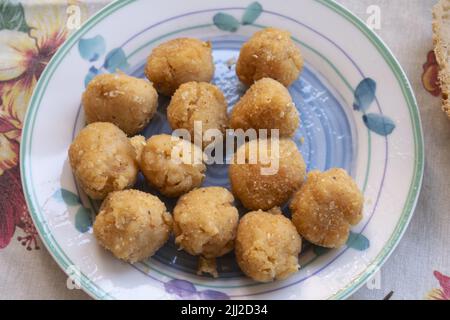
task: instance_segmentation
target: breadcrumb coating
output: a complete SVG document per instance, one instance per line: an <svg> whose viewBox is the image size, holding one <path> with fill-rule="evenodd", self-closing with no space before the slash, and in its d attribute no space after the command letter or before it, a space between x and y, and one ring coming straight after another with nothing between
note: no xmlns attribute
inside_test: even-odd
<svg viewBox="0 0 450 320"><path fill-rule="evenodd" d="M203 134L210 129L218 129L223 135L228 126L227 103L223 94L219 88L211 84L203 82L188 82L180 86L176 91L172 97L169 105L167 109L167 117L172 129L184 129L188 130L191 136L192 142L194 142L194 126L195 122L201 122ZM212 141L205 140L202 147L205 147Z"/></svg>
<svg viewBox="0 0 450 320"><path fill-rule="evenodd" d="M267 210L277 206L281 206L288 201L291 197L301 186L304 180L306 173L306 166L302 156L294 142L288 139L274 140L278 142L279 155L276 155L272 145L271 139L267 140L268 152L268 157L275 156L274 161L278 161L278 170L273 174L267 175L263 175L261 170L268 167L264 162L262 158L258 156L257 163L249 163L250 153L255 149L259 153L260 142L265 140L257 139L249 142L240 147L234 157L234 161L229 168L229 174L231 186L233 193L242 203L247 209L254 210L262 209ZM238 164L238 154L245 152L246 160L244 164Z"/></svg>
<svg viewBox="0 0 450 320"><path fill-rule="evenodd" d="M248 213L240 220L237 233L235 250L237 262L243 272L255 281L264 282L269 282L275 280L283 280L299 270L298 256L301 250L301 239L291 221L282 215L266 212L260 210Z"/></svg>
<svg viewBox="0 0 450 320"><path fill-rule="evenodd" d="M205 177L206 166L203 162L203 153L201 149L190 142L165 134L150 136L142 152L140 163L140 167L142 172L149 183L160 191L164 195L170 197L177 197L201 185ZM183 155L187 157L187 162L178 162L173 156L176 147L188 153Z"/></svg>
<svg viewBox="0 0 450 320"><path fill-rule="evenodd" d="M135 151L136 155L136 159L139 164L140 162L141 156L144 148L146 144L146 140L144 136L140 135L136 135L138 136L134 136L129 139Z"/></svg>
<svg viewBox="0 0 450 320"><path fill-rule="evenodd" d="M268 78L263 78L252 85L234 107L230 119L230 126L234 129L239 129L247 130L252 128L256 130L263 129L268 129L270 135L270 129L279 129L279 137L292 137L299 126L300 121L299 114L291 97L287 89L280 83L275 80Z"/></svg>
<svg viewBox="0 0 450 320"><path fill-rule="evenodd" d="M174 216L174 225L175 243L182 249L195 256L201 256L205 258L212 258L219 257L231 251L234 247L234 242L239 216L238 211L233 205L234 197L229 191L221 187L209 187L196 189L184 195L179 199L173 212Z"/></svg>

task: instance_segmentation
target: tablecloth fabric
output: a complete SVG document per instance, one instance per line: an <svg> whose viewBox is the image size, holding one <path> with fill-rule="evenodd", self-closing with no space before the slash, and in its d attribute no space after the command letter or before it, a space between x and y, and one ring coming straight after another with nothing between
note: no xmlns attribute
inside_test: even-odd
<svg viewBox="0 0 450 320"><path fill-rule="evenodd" d="M68 22L67 18L74 6L80 9L80 23L109 2L105 0L91 0L81 1L71 0L9 1L0 1L0 119L0 299L90 299L82 290L68 289L66 276L53 260L42 244L27 212L20 185L20 173L17 165L22 121L33 89L46 64L59 46L76 27L77 19ZM450 261L450 253L448 247L450 236L450 121L440 109L439 89L436 85L437 66L432 52L431 10L435 0L338 0L345 6L366 22L375 6L380 8L380 30L375 30L388 45L400 62L412 83L420 109L424 133L426 154L425 171L422 190L414 216L402 240L388 261L374 278L350 298L355 299L450 299Z"/></svg>

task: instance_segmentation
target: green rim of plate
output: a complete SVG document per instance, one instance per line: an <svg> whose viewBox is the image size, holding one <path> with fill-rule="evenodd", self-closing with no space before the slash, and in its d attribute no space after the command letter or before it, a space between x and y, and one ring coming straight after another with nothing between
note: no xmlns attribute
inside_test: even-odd
<svg viewBox="0 0 450 320"><path fill-rule="evenodd" d="M424 146L421 122L417 103L410 84L398 61L382 40L357 17L344 7L331 0L315 0L340 15L355 26L367 37L382 56L396 77L408 106L413 130L415 153L414 174L402 214L393 233L381 251L369 265L344 288L335 293L330 299L345 299L357 290L380 268L396 247L407 228L417 202L422 182L424 167ZM31 216L46 247L60 267L66 272L68 267L72 265L70 260L55 241L45 221L41 220L38 201L31 196L31 191L26 181L29 173L25 163L30 157L30 134L36 113L47 84L60 62L77 41L88 31L99 22L112 13L136 0L118 0L109 4L85 22L80 29L75 32L65 41L52 58L39 79L29 104L28 110L25 117L20 148L20 159L21 179L25 197ZM115 299L89 279L85 274L81 273L80 283L85 292L97 299Z"/></svg>

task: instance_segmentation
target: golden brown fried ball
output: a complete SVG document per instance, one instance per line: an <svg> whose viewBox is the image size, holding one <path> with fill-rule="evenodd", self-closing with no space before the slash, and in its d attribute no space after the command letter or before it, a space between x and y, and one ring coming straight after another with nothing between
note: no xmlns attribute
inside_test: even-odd
<svg viewBox="0 0 450 320"><path fill-rule="evenodd" d="M279 129L279 137L289 137L293 136L299 125L299 114L287 89L280 83L275 80L268 78L264 78L254 83L234 107L231 115L230 126L235 129L239 129L247 130L252 128L256 130L261 129L267 129L270 135L270 129Z"/></svg>
<svg viewBox="0 0 450 320"><path fill-rule="evenodd" d="M102 199L106 197L108 193L125 189L130 187L135 183L138 172L138 165L134 148L125 134L125 133L113 124L104 122L91 123L83 129L81 131L72 143L69 149L69 156L70 164L74 173L82 188L88 196L94 199Z"/></svg>
<svg viewBox="0 0 450 320"><path fill-rule="evenodd" d="M167 109L167 117L172 129L184 129L188 130L194 142L194 122L201 122L203 133L210 129L218 129L224 134L228 124L227 103L223 94L219 88L211 84L203 82L189 82L181 85L175 92ZM204 141L203 146L205 147L212 141Z"/></svg>
<svg viewBox="0 0 450 320"><path fill-rule="evenodd" d="M142 172L149 183L160 191L164 195L170 197L177 197L201 185L205 176L206 167L203 161L203 153L201 149L190 142L179 138L164 134L152 136L148 139L141 156L140 165Z"/></svg>
<svg viewBox="0 0 450 320"><path fill-rule="evenodd" d="M238 211L233 205L234 197L227 189L220 187L208 187L196 189L184 195L179 199L173 212L174 218L174 233L176 237L175 241L182 249L195 256L200 255L206 258L212 258L219 257L231 251L234 247L234 242L239 216Z"/></svg>
<svg viewBox="0 0 450 320"><path fill-rule="evenodd" d="M209 82L213 78L214 72L214 66L211 47L210 43L191 38L179 38L171 40L160 45L154 49L148 59L145 71L147 77L154 85L157 91L167 96L171 96L181 84L192 81Z"/></svg>
<svg viewBox="0 0 450 320"><path fill-rule="evenodd" d="M235 251L237 262L243 272L255 281L266 282L285 279L299 270L298 257L301 250L301 239L291 221L287 218L280 214L275 214L259 210L248 213L241 219L238 228L236 240Z"/></svg>
<svg viewBox="0 0 450 320"><path fill-rule="evenodd" d="M265 77L271 78L281 82L284 86L288 86L297 79L303 67L303 59L299 49L292 40L289 32L273 28L268 28L257 32L242 46L236 67L236 71L239 78L243 83L249 86L254 82Z"/></svg>
<svg viewBox="0 0 450 320"><path fill-rule="evenodd" d="M128 135L133 135L143 130L155 114L157 108L158 98L157 92L147 80L135 78L121 73L116 74L102 74L97 76L90 82L85 91L82 98L82 102L85 111L87 123L100 122L110 122L116 125Z"/></svg>
<svg viewBox="0 0 450 320"><path fill-rule="evenodd" d="M168 239L172 228L172 217L167 211L165 205L155 196L136 190L127 190L110 193L104 201L97 216L93 227L95 236L102 246L113 253L118 258L132 263L143 260L153 255L157 250L163 246Z"/></svg>
<svg viewBox="0 0 450 320"><path fill-rule="evenodd" d="M249 142L240 147L234 157L234 161L229 168L229 173L231 185L233 193L242 203L247 208L251 210L267 210L277 206L282 206L300 187L304 180L306 172L306 167L302 155L298 150L294 142L288 139L274 140L270 139L266 140L257 139ZM265 152L264 142L267 146L267 157L262 157L258 156L260 148ZM240 161L240 155L245 155L245 164ZM268 161L272 161L272 165L268 164ZM276 147L278 144L278 153Z"/></svg>
<svg viewBox="0 0 450 320"><path fill-rule="evenodd" d="M350 227L359 223L362 218L363 200L363 196L357 185L344 169L332 169L326 172L313 171L308 174L307 180L296 194L291 203L290 208L292 212L292 220L300 235L312 243L321 246L329 248L338 248L345 244L349 235Z"/></svg>

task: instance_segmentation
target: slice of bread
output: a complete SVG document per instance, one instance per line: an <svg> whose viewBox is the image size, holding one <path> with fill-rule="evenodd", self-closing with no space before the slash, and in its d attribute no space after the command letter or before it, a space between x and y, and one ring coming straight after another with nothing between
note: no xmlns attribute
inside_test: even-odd
<svg viewBox="0 0 450 320"><path fill-rule="evenodd" d="M435 49L434 49L436 57L440 67L440 71L439 76L443 98L443 109L450 118L450 0L439 0L433 9L433 30L434 34L433 37Z"/></svg>

